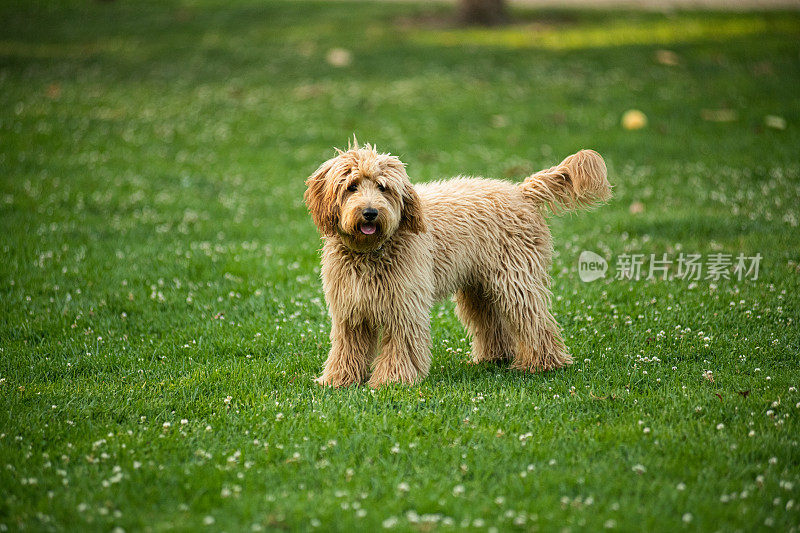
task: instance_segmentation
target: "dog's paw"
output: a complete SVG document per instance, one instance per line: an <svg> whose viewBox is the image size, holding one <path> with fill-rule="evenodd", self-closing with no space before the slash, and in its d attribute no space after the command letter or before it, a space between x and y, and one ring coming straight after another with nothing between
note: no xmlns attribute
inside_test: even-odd
<svg viewBox="0 0 800 533"><path fill-rule="evenodd" d="M480 365L484 363L498 364L503 363L512 359L512 356L507 354L496 354L488 355L472 354L470 358L466 361L468 365Z"/></svg>
<svg viewBox="0 0 800 533"><path fill-rule="evenodd" d="M323 387L331 387L336 388L349 386L358 384L358 382L352 380L337 378L335 377L322 375L314 379L314 382Z"/></svg>
<svg viewBox="0 0 800 533"><path fill-rule="evenodd" d="M331 377L322 375L314 379L314 382L318 385L322 387L333 387L335 388L343 385L343 383L339 382Z"/></svg>
<svg viewBox="0 0 800 533"><path fill-rule="evenodd" d="M377 389L384 385L388 383L384 380L380 380L370 379L367 383L368 386L373 389Z"/></svg>

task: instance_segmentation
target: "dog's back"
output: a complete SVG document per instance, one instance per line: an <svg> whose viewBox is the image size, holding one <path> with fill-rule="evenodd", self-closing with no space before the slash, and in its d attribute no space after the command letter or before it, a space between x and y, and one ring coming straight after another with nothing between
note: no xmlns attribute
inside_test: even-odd
<svg viewBox="0 0 800 533"><path fill-rule="evenodd" d="M460 177L445 181L416 185L431 242L431 250L437 297L445 297L466 284L481 284L504 268L510 255L530 257L534 261L539 254L535 249L540 247L544 257L549 257L550 235L541 207L526 197L520 184L499 180Z"/></svg>
<svg viewBox="0 0 800 533"><path fill-rule="evenodd" d="M557 166L537 173L518 183L499 180L460 177L449 180L416 185L415 189L420 197L423 215L432 241L431 249L437 296L445 296L465 284L487 285L491 283L490 278L521 262L529 264L533 270L544 273L549 267L552 248L550 232L545 220L546 213L587 207L610 197L605 164L599 154L590 150L584 150L569 157Z"/></svg>

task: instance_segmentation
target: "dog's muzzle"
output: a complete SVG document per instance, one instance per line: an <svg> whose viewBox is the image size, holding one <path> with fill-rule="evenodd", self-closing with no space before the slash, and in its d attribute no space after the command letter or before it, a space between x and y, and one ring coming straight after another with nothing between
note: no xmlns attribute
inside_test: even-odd
<svg viewBox="0 0 800 533"><path fill-rule="evenodd" d="M360 231L363 235L371 235L376 233L377 229L377 225L373 223L363 223L358 226Z"/></svg>
<svg viewBox="0 0 800 533"><path fill-rule="evenodd" d="M371 235L377 232L377 224L373 222L378 216L378 210L374 208L367 208L362 211L362 215L366 222L360 223L359 228L360 232L365 235Z"/></svg>

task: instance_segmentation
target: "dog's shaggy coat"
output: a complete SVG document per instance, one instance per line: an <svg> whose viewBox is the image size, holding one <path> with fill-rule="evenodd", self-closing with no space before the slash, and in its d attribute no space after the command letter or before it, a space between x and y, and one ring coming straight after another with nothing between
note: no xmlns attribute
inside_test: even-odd
<svg viewBox="0 0 800 533"><path fill-rule="evenodd" d="M552 254L551 236L545 220L546 213L587 207L611 197L604 160L598 153L586 149L566 158L561 164L528 177L521 183L472 178L460 178L412 186L400 159L357 144L322 164L306 181L305 201L325 241L322 254L322 281L332 320L330 352L318 382L325 385L344 386L368 381L373 388L389 382L414 383L424 378L431 367L429 312L435 301L455 293L456 311L472 336L472 362L512 359L512 367L528 371L552 370L572 362L550 310L549 268Z"/></svg>

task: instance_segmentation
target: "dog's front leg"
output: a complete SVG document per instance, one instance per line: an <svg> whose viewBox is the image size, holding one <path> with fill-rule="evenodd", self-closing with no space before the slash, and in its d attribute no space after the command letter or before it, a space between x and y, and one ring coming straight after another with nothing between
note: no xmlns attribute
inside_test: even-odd
<svg viewBox="0 0 800 533"><path fill-rule="evenodd" d="M427 313L419 313L419 316L407 316L389 321L384 327L381 351L374 363L372 376L369 381L369 386L375 388L387 383L397 382L407 384L413 384L427 377L430 365L430 332L429 317Z"/></svg>
<svg viewBox="0 0 800 533"><path fill-rule="evenodd" d="M369 362L376 350L377 332L365 322L352 322L334 318L330 336L331 340L331 350L325 363L322 375L315 380L318 384L338 387L361 383L366 379L369 368Z"/></svg>

